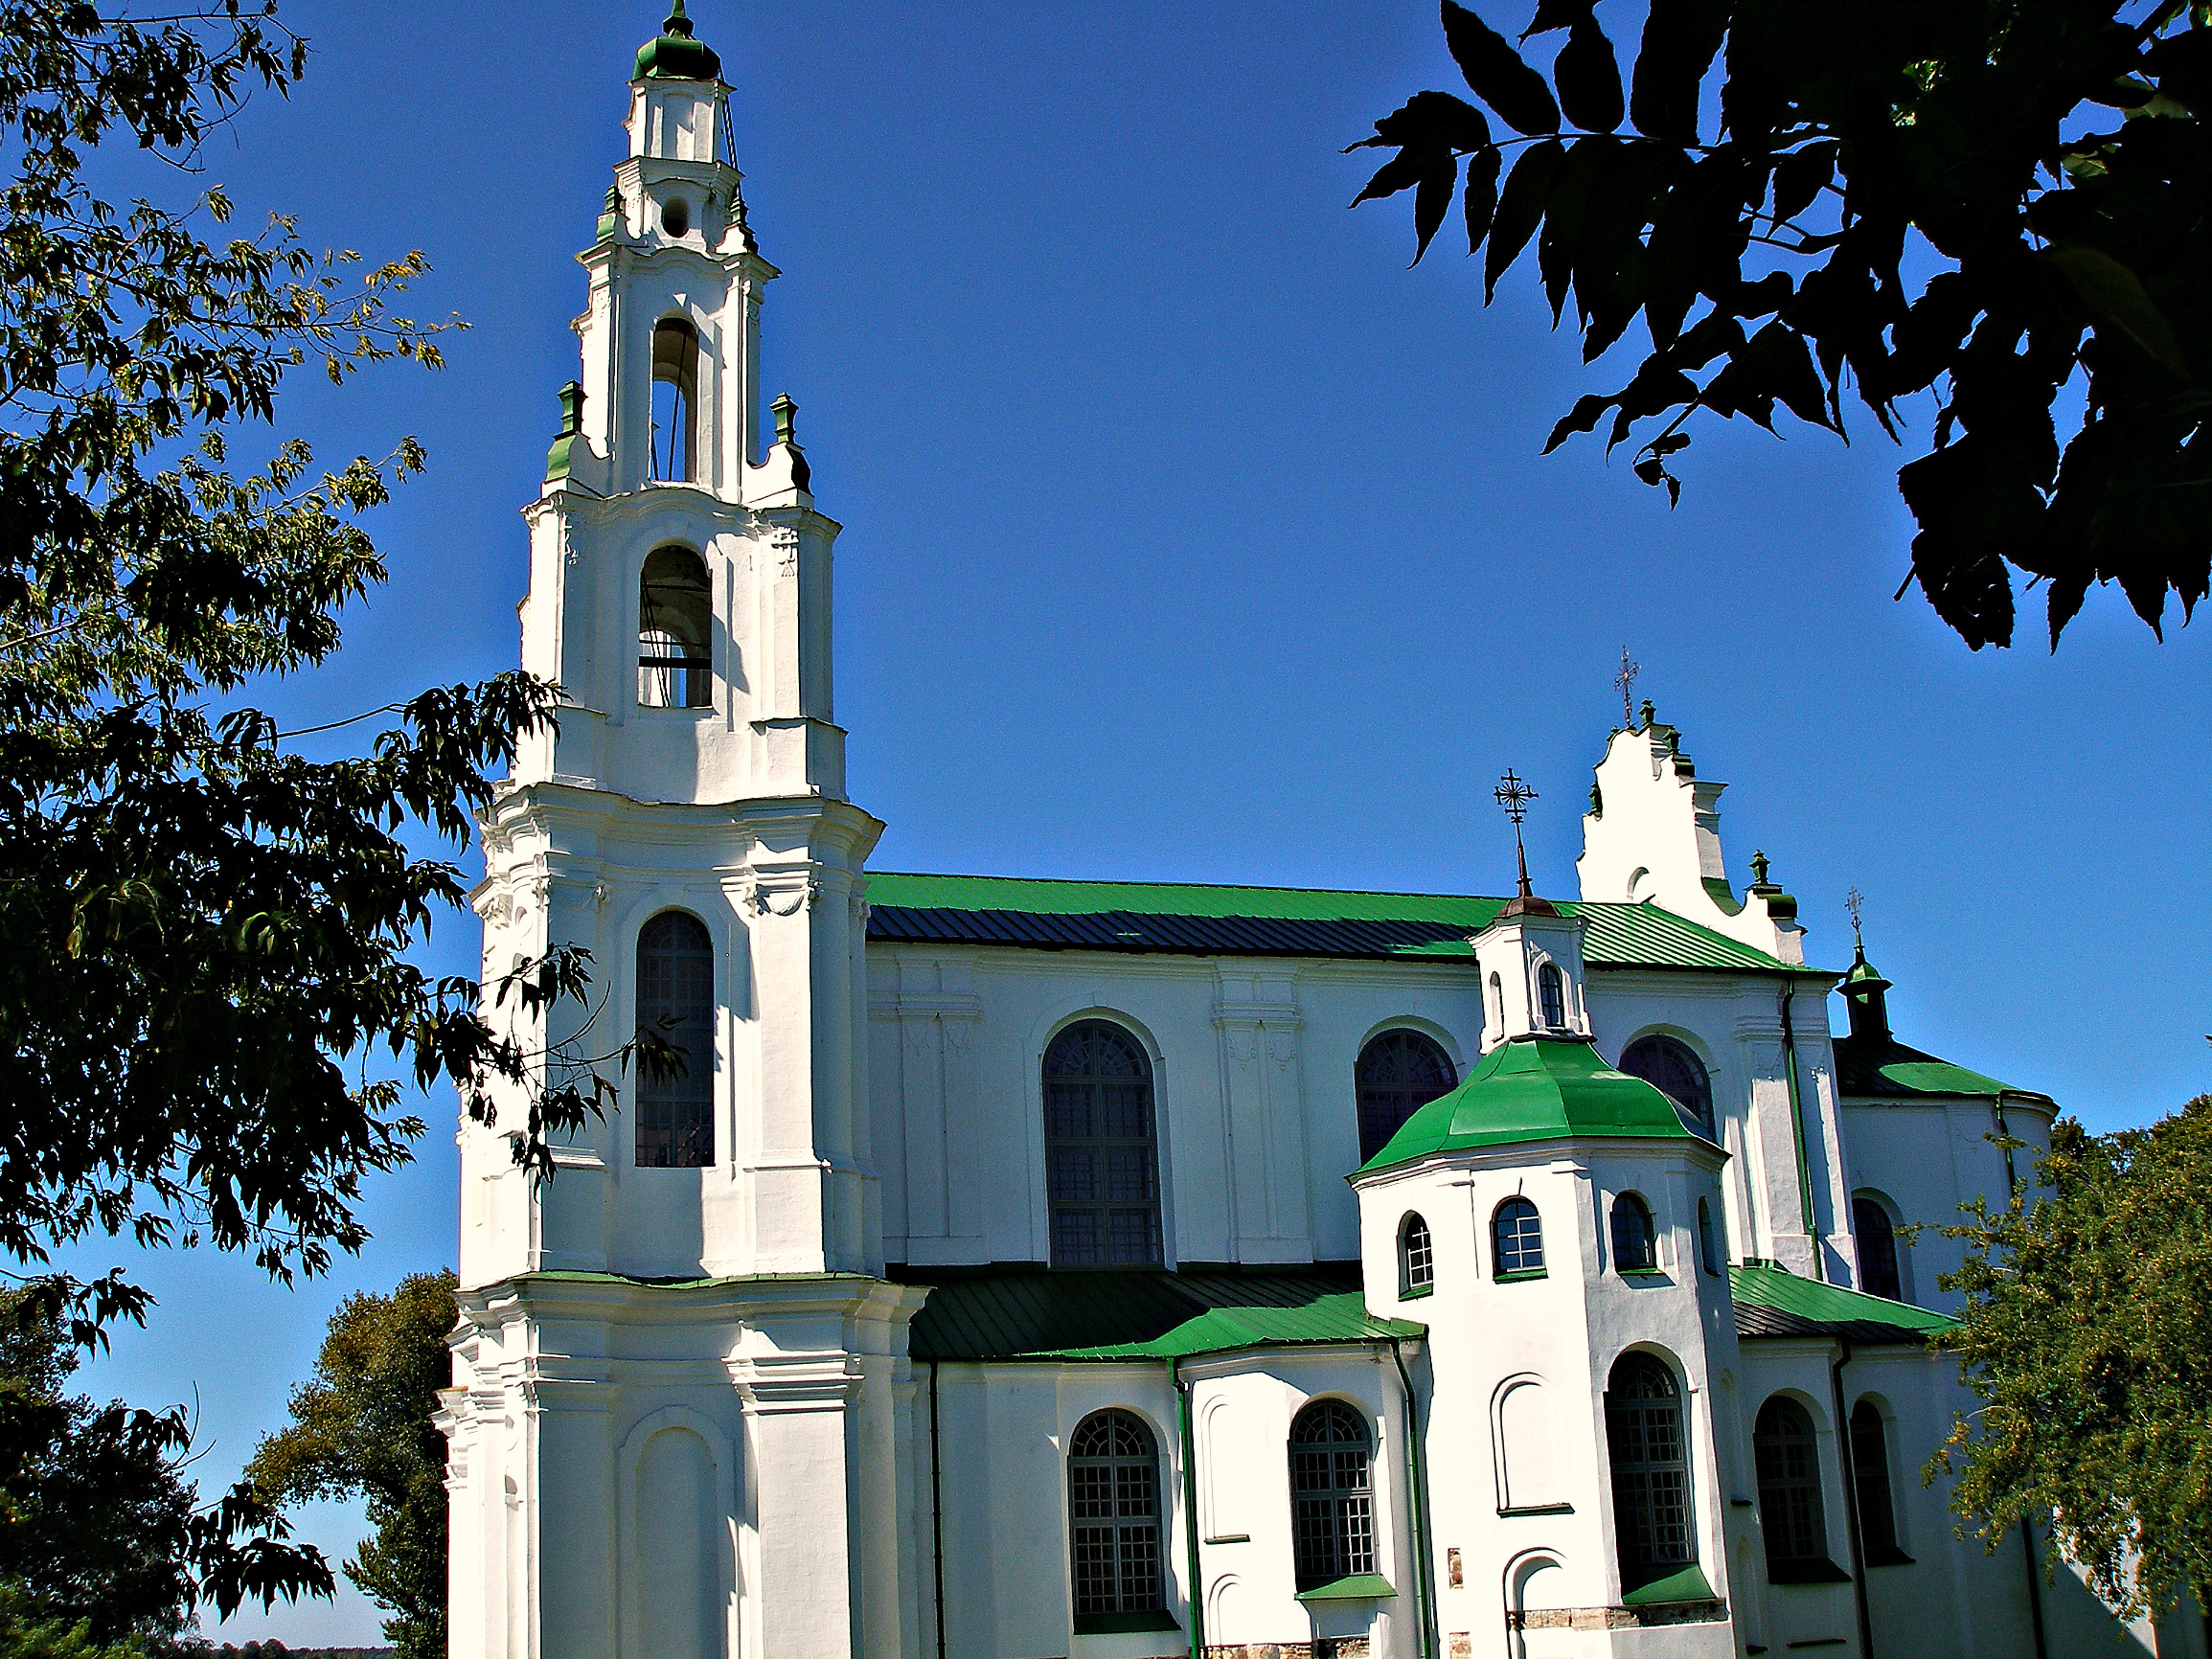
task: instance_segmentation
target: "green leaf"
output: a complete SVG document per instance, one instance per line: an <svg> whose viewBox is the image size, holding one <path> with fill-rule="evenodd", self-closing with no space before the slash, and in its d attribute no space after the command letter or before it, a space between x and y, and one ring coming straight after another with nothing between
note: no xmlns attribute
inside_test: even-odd
<svg viewBox="0 0 2212 1659"><path fill-rule="evenodd" d="M1632 75L1630 113L1633 125L1643 135L1665 143L1687 147L1698 143L1699 88L1722 40L1728 14L1726 0L1652 0Z"/></svg>
<svg viewBox="0 0 2212 1659"><path fill-rule="evenodd" d="M1497 182L1503 154L1495 146L1486 146L1471 156L1468 163L1463 205L1471 256L1477 251L1490 232L1498 199Z"/></svg>
<svg viewBox="0 0 2212 1659"><path fill-rule="evenodd" d="M2052 246L2037 256L2065 278L2102 327L2115 329L2148 354L2185 381L2194 379L2172 327L2132 270L2112 256L2091 246Z"/></svg>
<svg viewBox="0 0 2212 1659"><path fill-rule="evenodd" d="M1608 133L1618 127L1624 117L1623 89L1612 45L1593 19L1577 21L1553 65L1560 104L1569 122L1590 133Z"/></svg>
<svg viewBox="0 0 2212 1659"><path fill-rule="evenodd" d="M1494 296L1497 280L1525 247L1539 224L1549 193L1564 161L1565 147L1556 139L1529 146L1507 175L1492 227L1485 267L1485 304Z"/></svg>
<svg viewBox="0 0 2212 1659"><path fill-rule="evenodd" d="M1509 41L1454 0L1442 0L1442 18L1448 47L1471 89L1506 123L1519 132L1532 136L1558 132L1561 111L1544 78L1527 64Z"/></svg>

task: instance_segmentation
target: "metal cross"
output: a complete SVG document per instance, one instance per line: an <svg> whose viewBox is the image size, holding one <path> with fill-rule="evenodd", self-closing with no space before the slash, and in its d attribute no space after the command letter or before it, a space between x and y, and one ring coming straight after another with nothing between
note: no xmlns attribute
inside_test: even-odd
<svg viewBox="0 0 2212 1659"><path fill-rule="evenodd" d="M1845 905L1851 919L1856 942L1859 940L1860 932L1860 914L1864 899L1863 896L1854 885L1847 893Z"/></svg>
<svg viewBox="0 0 2212 1659"><path fill-rule="evenodd" d="M1632 698L1632 687L1641 670L1639 665L1630 659L1626 646L1622 648L1620 670L1613 682L1623 696L1624 729L1635 730Z"/></svg>
<svg viewBox="0 0 2212 1659"><path fill-rule="evenodd" d="M1521 833L1521 825L1526 815L1527 804L1539 797L1510 767L1494 791L1494 798L1505 809L1515 828L1518 872L1518 893L1524 899L1532 896Z"/></svg>

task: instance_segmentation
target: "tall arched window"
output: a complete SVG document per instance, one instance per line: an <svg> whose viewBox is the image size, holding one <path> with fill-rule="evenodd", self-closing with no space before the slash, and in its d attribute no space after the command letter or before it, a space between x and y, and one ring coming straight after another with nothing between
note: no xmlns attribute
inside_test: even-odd
<svg viewBox="0 0 2212 1659"><path fill-rule="evenodd" d="M1686 1045L1671 1037L1654 1034L1636 1038L1623 1050L1617 1070L1644 1079L1670 1097L1708 1138L1712 1138L1715 1125L1710 1078L1702 1062Z"/></svg>
<svg viewBox="0 0 2212 1659"><path fill-rule="evenodd" d="M683 547L663 547L652 552L644 563L640 578L638 701L645 707L707 707L712 701L710 631L712 616L711 589L706 566L698 555Z"/></svg>
<svg viewBox="0 0 2212 1659"><path fill-rule="evenodd" d="M1702 1196L1698 1202L1697 1211L1700 1265L1707 1274L1718 1276L1723 1273L1726 1254L1720 1239L1710 1203Z"/></svg>
<svg viewBox="0 0 2212 1659"><path fill-rule="evenodd" d="M1415 1030L1394 1029L1378 1034L1362 1048L1356 1066L1356 1087L1361 1164L1371 1160L1419 1107L1453 1089L1457 1079L1450 1059L1436 1042Z"/></svg>
<svg viewBox="0 0 2212 1659"><path fill-rule="evenodd" d="M1616 1521L1617 1544L1624 1591L1639 1587L1693 1563L1698 1558L1681 1398L1672 1373L1653 1355L1630 1352L1612 1368L1606 1398L1606 1421Z"/></svg>
<svg viewBox="0 0 2212 1659"><path fill-rule="evenodd" d="M1546 961L1539 967L1538 982L1540 1014L1545 1027L1555 1029L1564 1027L1567 1022L1563 976L1556 965Z"/></svg>
<svg viewBox="0 0 2212 1659"><path fill-rule="evenodd" d="M1909 1565L1912 1559L1902 1551L1897 1531L1884 1420L1875 1402L1862 1398L1853 1409L1850 1421L1854 1488L1860 1530L1863 1559L1868 1566Z"/></svg>
<svg viewBox="0 0 2212 1659"><path fill-rule="evenodd" d="M1068 1027L1055 1037L1044 1057L1043 1076L1052 1261L1056 1267L1154 1266L1161 1261L1160 1214L1152 1071L1142 1045L1129 1032L1105 1021L1086 1020Z"/></svg>
<svg viewBox="0 0 2212 1659"><path fill-rule="evenodd" d="M1424 1294L1433 1289L1435 1274L1432 1238L1428 1226L1419 1214L1409 1214L1402 1221L1400 1234L1401 1295Z"/></svg>
<svg viewBox="0 0 2212 1659"><path fill-rule="evenodd" d="M691 480L696 478L696 400L699 352L698 334L690 323L680 318L665 318L655 326L652 337L651 382L651 446L650 477L658 480Z"/></svg>
<svg viewBox="0 0 2212 1659"><path fill-rule="evenodd" d="M1651 1271L1656 1268L1655 1228L1651 1209L1638 1194L1628 1193L1615 1197L1611 1215L1611 1237L1616 1272Z"/></svg>
<svg viewBox="0 0 2212 1659"><path fill-rule="evenodd" d="M1544 1263L1540 1218L1535 1204L1517 1194L1504 1199L1493 1214L1494 1272L1498 1276L1543 1271Z"/></svg>
<svg viewBox="0 0 2212 1659"><path fill-rule="evenodd" d="M1294 1418L1289 1439L1290 1480L1293 1502L1295 1573L1298 1589L1305 1590L1346 1577L1375 1573L1371 1444L1362 1418L1341 1401L1324 1400L1311 1403Z"/></svg>
<svg viewBox="0 0 2212 1659"><path fill-rule="evenodd" d="M1807 1567L1827 1568L1825 1529L1816 1438L1812 1419L1801 1404L1779 1395L1767 1400L1755 1420L1753 1440L1763 1531L1770 1580L1781 1582L1804 1580Z"/></svg>
<svg viewBox="0 0 2212 1659"><path fill-rule="evenodd" d="M1490 1026L1494 1031L1502 1031L1505 1019L1502 982L1498 973L1493 972L1489 977L1488 985L1490 1012Z"/></svg>
<svg viewBox="0 0 2212 1659"><path fill-rule="evenodd" d="M705 1167L713 1164L714 980L713 949L707 930L696 918L677 912L665 912L651 918L640 932L637 949L637 1011L639 1031L658 1037L675 1052L672 1064L656 1065L650 1057L640 1061L634 1156L637 1167Z"/></svg>
<svg viewBox="0 0 2212 1659"><path fill-rule="evenodd" d="M1862 1194L1854 1197L1852 1208L1853 1225L1858 1250L1861 1288L1869 1294L1897 1301L1904 1300L1901 1265L1895 1225L1886 1208L1876 1198Z"/></svg>
<svg viewBox="0 0 2212 1659"><path fill-rule="evenodd" d="M1156 1443L1148 1425L1131 1412L1116 1409L1094 1413L1081 1422L1069 1442L1069 1497L1074 1610L1080 1628L1085 1621L1106 1622L1112 1616L1160 1611L1163 1607L1160 1492Z"/></svg>

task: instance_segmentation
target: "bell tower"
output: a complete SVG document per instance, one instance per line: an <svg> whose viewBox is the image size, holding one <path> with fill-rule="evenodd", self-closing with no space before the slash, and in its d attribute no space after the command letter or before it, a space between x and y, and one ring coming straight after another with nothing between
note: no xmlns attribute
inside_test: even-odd
<svg viewBox="0 0 2212 1659"><path fill-rule="evenodd" d="M909 1409L904 1328L922 1294L886 1282L867 1114L863 868L883 826L847 799L831 667L833 521L816 511L788 398L761 428L760 313L773 267L748 226L720 62L676 0L659 34L636 54L620 160L586 250L580 375L559 391L560 419L529 524L529 594L521 605L523 667L561 688L558 729L534 735L483 817L485 983L565 944L590 951L590 996L549 1008L535 1029L512 1005L484 1011L513 1033L546 1084L587 1066L618 1085L597 1119L554 1148L551 1180L515 1167L507 1136L529 1103L516 1089L494 1125L462 1127L461 1327L445 1413L452 1498L451 1648L457 1659L894 1655L907 1641L892 1517L909 1474L895 1455ZM682 1061L644 1075L606 1057L636 1032L658 1032Z"/></svg>

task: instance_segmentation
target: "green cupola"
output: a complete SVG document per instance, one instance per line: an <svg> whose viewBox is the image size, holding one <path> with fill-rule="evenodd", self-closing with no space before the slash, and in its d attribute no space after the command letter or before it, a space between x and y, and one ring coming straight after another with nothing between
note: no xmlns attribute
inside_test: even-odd
<svg viewBox="0 0 2212 1659"><path fill-rule="evenodd" d="M1434 1155L1571 1139L1635 1139L1681 1141L1694 1139L1671 1099L1649 1082L1608 1067L1586 1036L1534 1034L1516 1037L1491 1048L1458 1087L1417 1110L1359 1172L1371 1173Z"/></svg>
<svg viewBox="0 0 2212 1659"><path fill-rule="evenodd" d="M1838 988L1838 993L1846 999L1851 1036L1878 1041L1887 1040L1891 1034L1886 1013L1885 993L1892 985L1868 963L1863 947L1860 943L1856 949L1854 962Z"/></svg>
<svg viewBox="0 0 2212 1659"><path fill-rule="evenodd" d="M673 0L672 11L662 24L663 33L638 49L632 80L653 79L718 81L721 74L718 55L703 43L694 39L694 26L686 14L684 0Z"/></svg>

